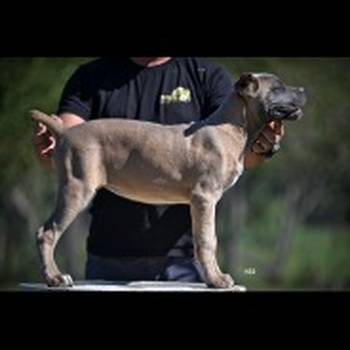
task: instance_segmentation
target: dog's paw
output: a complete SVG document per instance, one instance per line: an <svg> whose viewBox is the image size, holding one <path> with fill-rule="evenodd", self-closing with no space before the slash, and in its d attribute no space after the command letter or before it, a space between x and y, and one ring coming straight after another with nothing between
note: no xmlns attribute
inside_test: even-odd
<svg viewBox="0 0 350 350"><path fill-rule="evenodd" d="M47 282L48 286L53 287L70 287L74 285L74 284L73 280L71 276L67 274L58 274L51 278L47 278Z"/></svg>
<svg viewBox="0 0 350 350"><path fill-rule="evenodd" d="M233 278L228 274L222 274L212 279L208 284L209 287L216 288L232 288L234 285L235 284Z"/></svg>

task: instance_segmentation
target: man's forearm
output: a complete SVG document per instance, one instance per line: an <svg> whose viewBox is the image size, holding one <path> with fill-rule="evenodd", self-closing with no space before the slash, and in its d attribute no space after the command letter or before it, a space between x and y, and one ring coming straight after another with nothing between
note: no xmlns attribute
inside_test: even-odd
<svg viewBox="0 0 350 350"><path fill-rule="evenodd" d="M252 168L261 164L265 162L267 159L264 155L255 153L256 152L250 151L252 152L247 153L244 159L244 167L247 169Z"/></svg>

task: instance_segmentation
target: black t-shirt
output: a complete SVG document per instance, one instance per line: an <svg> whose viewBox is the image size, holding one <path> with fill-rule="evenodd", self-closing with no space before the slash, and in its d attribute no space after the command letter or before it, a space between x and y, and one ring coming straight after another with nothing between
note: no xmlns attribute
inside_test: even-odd
<svg viewBox="0 0 350 350"><path fill-rule="evenodd" d="M63 91L58 110L58 114L66 112L73 113L87 120L99 118L125 118L145 120L167 124L174 124L194 121L206 118L220 106L232 89L231 79L226 70L215 64L196 58L174 58L159 66L148 68L136 64L128 58L110 57L96 60L79 67L69 80ZM191 234L191 225L189 205L157 206L135 202L118 196L102 188L95 196L90 211L92 218L87 248L89 253L107 257L166 256L184 234ZM192 244L183 247L187 256L193 256Z"/></svg>

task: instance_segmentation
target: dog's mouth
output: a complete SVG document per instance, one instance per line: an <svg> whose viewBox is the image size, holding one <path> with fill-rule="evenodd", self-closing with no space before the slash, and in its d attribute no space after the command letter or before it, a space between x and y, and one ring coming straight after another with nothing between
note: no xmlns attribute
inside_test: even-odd
<svg viewBox="0 0 350 350"><path fill-rule="evenodd" d="M295 111L294 111L285 119L290 120L298 120L303 117L303 110L300 108L296 108Z"/></svg>
<svg viewBox="0 0 350 350"><path fill-rule="evenodd" d="M300 119L303 115L303 112L301 108L295 105L288 104L290 105L276 105L272 106L269 110L269 114L271 118L275 119L292 120L296 120Z"/></svg>

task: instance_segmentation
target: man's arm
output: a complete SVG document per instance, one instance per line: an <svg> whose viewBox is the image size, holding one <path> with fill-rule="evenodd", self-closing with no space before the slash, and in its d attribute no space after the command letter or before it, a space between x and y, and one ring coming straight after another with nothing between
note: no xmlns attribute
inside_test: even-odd
<svg viewBox="0 0 350 350"><path fill-rule="evenodd" d="M63 90L60 100L57 113L60 121L68 128L86 121L90 118L91 112L92 93L89 79L89 75L86 66L81 66L75 71L66 84ZM34 148L41 161L49 167L52 167L51 156L56 145L56 141L54 137L47 128L46 126L41 123L35 123L34 126L32 142L33 142Z"/></svg>

